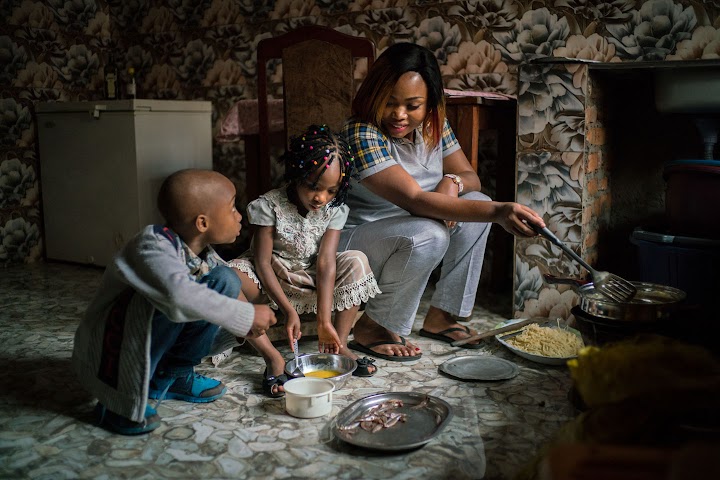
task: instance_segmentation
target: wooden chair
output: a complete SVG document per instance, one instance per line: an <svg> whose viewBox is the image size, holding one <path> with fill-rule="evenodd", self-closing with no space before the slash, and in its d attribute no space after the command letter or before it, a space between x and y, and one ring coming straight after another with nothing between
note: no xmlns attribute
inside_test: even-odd
<svg viewBox="0 0 720 480"><path fill-rule="evenodd" d="M327 27L317 26L304 26L279 36L259 41L257 53L259 138L256 157L246 156L246 169L247 201L251 201L272 188L270 157L271 131L268 110L267 81L267 62L276 59L282 60L284 124L284 148L288 145L290 136L300 133L310 124L326 124L338 131L351 113L351 104L356 90L353 76L356 59L365 58L370 68L375 58L375 46L369 39L347 35ZM301 315L301 328L304 338L317 336L315 314ZM283 321L279 322L266 332L271 341L280 343L287 342Z"/></svg>
<svg viewBox="0 0 720 480"><path fill-rule="evenodd" d="M366 38L349 36L328 27L318 26L304 26L279 36L259 41L257 53L259 137L258 154L256 158L246 158L247 186L247 198L250 202L271 188L270 142L267 88L267 61L275 59L282 60L285 133L285 148L291 136L300 133L310 124L327 124L333 129L338 130L351 114L351 104L356 90L353 77L355 59L366 57L369 69L375 57L375 47L372 41Z"/></svg>

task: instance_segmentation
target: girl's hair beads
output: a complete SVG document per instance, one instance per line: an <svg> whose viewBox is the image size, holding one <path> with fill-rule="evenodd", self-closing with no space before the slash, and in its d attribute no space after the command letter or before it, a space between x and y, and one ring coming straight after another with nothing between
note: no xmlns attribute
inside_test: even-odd
<svg viewBox="0 0 720 480"><path fill-rule="evenodd" d="M284 180L295 186L298 182L307 180L312 174L320 170L319 174L312 184L315 185L320 178L333 162L338 162L341 174L341 180L337 194L328 206L335 207L345 204L347 193L350 188L350 179L354 166L354 157L350 147L341 137L332 131L326 124L321 125L311 125L301 134L290 138L290 147L279 159L285 166Z"/></svg>

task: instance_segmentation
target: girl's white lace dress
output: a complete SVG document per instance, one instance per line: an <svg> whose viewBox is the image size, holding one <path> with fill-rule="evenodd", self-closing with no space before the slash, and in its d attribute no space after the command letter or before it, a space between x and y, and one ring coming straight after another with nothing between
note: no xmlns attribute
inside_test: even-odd
<svg viewBox="0 0 720 480"><path fill-rule="evenodd" d="M254 225L275 227L271 265L287 298L299 314L317 312L316 262L322 236L329 229L342 230L349 212L348 206L332 207L326 206L318 212L308 212L305 218L289 200L284 187L270 191L250 203L247 208L248 221ZM343 310L361 304L380 292L364 252L351 250L337 253L336 277L332 310ZM244 272L262 288L253 265L253 246L249 250L228 264ZM277 308L276 304L270 300L271 307Z"/></svg>

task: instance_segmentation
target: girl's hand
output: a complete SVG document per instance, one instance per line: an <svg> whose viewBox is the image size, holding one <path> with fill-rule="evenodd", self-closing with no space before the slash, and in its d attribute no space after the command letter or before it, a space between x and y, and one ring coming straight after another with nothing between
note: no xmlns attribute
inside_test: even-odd
<svg viewBox="0 0 720 480"><path fill-rule="evenodd" d="M292 310L286 314L286 329L291 350L293 349L294 341L300 339L301 335L301 324L299 316L296 311Z"/></svg>
<svg viewBox="0 0 720 480"><path fill-rule="evenodd" d="M338 354L340 353L341 343L338 335L335 329L331 323L318 323L318 348L320 353L327 353Z"/></svg>

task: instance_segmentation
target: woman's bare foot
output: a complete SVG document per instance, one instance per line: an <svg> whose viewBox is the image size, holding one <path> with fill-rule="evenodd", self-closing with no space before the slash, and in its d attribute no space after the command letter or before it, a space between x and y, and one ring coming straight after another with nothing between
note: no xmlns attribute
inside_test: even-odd
<svg viewBox="0 0 720 480"><path fill-rule="evenodd" d="M426 316L423 325L423 330L433 334L439 334L441 331L443 336L456 340L464 339L476 334L476 331L458 323L452 315L431 305ZM479 343L483 340L477 340L466 345L474 345ZM458 329L453 331L447 332L448 329Z"/></svg>
<svg viewBox="0 0 720 480"><path fill-rule="evenodd" d="M396 334L384 328L371 319L365 312L355 324L353 328L353 334L355 343L365 346L380 342L387 342L370 348L371 351L381 356L413 357L421 354L419 347Z"/></svg>

